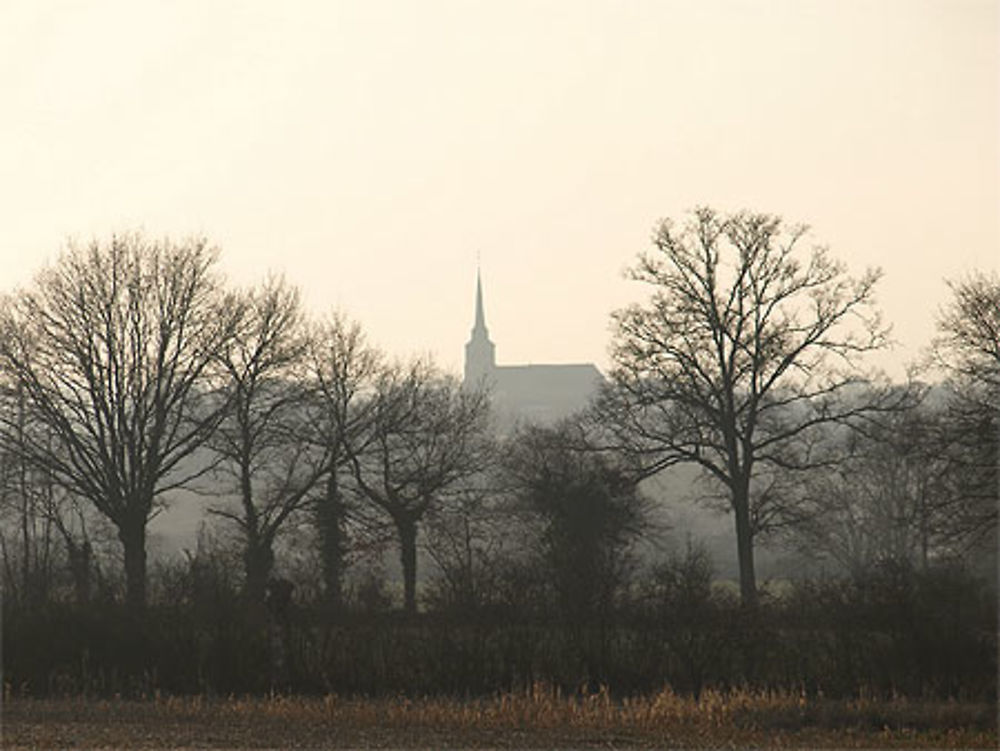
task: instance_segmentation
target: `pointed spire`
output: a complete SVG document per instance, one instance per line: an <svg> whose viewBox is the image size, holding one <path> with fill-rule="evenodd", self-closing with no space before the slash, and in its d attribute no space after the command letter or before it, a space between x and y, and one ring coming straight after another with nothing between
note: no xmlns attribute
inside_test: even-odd
<svg viewBox="0 0 1000 751"><path fill-rule="evenodd" d="M477 265L476 305L475 316L474 331L481 331L486 332L485 318L483 302L481 278L481 272Z"/></svg>
<svg viewBox="0 0 1000 751"><path fill-rule="evenodd" d="M465 383L470 384L479 384L484 377L490 377L495 368L495 345L490 341L485 319L480 268L477 266L476 301L474 326L471 333L471 337L465 348Z"/></svg>

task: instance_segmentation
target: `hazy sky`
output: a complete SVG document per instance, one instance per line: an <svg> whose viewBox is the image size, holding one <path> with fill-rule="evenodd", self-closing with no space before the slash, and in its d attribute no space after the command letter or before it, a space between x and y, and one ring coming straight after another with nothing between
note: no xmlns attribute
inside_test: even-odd
<svg viewBox="0 0 1000 751"><path fill-rule="evenodd" d="M948 297L942 278L999 265L998 2L951 0L716 1L334 2L170 1L4 2L0 11L0 290L22 284L72 236L85 240L140 226L153 235L205 234L223 249L223 267L239 283L277 269L299 286L316 312L338 306L362 322L374 340L397 354L428 352L457 372L471 325L477 253L482 258L487 319L500 363L607 360L609 311L646 293L620 274L648 244L655 221L701 204L768 211L813 226L813 235L857 271L876 264L887 272L878 296L902 346L895 359L912 359L933 333L934 312Z"/></svg>

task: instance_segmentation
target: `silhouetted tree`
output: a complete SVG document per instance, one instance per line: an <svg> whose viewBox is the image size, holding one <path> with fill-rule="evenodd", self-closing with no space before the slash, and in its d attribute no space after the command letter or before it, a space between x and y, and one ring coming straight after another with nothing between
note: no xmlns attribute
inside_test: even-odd
<svg viewBox="0 0 1000 751"><path fill-rule="evenodd" d="M225 297L213 269L217 255L203 240L154 242L137 235L119 235L103 245L94 242L84 248L72 246L53 265L40 272L32 286L5 298L0 306L0 365L24 396L31 429L16 450L70 494L87 500L113 523L123 544L128 602L135 612L144 609L146 577L146 526L166 490L183 485L207 470L203 463L189 461L217 427L228 406L220 394L215 357L234 336L241 310ZM15 416L4 410L0 417L8 429L1 434L9 437Z"/></svg>
<svg viewBox="0 0 1000 751"><path fill-rule="evenodd" d="M637 489L635 474L632 469L590 447L577 426L566 423L557 428L526 427L506 442L503 462L509 486L521 510L538 521L541 557L564 614L572 622L590 622L594 616L613 607L615 594L625 585L629 572L629 547L648 526L645 505Z"/></svg>
<svg viewBox="0 0 1000 751"><path fill-rule="evenodd" d="M210 446L219 457L218 473L227 477L236 496L236 509L224 504L211 512L235 523L240 531L244 548L245 590L251 602L262 605L274 562L274 540L292 515L306 504L310 494L328 469L329 450L309 443L308 386L304 379L305 333L298 292L280 279L269 279L261 287L247 292L242 304L245 311L234 338L217 355L229 378L227 393L231 409L211 440Z"/></svg>
<svg viewBox="0 0 1000 751"><path fill-rule="evenodd" d="M350 452L364 453L372 436L375 387L382 367L381 354L367 343L359 325L338 314L312 327L308 343L306 376L311 386L310 428L308 434L313 442L328 454L329 466L324 485L314 494L312 506L319 544L325 596L328 605L335 611L343 607L343 580L348 549L348 506L343 474L348 468Z"/></svg>
<svg viewBox="0 0 1000 751"><path fill-rule="evenodd" d="M976 272L961 281L947 283L955 298L944 309L938 319L939 336L935 339L933 352L936 360L951 376L984 389L995 407L1000 399L1000 315L1000 277L995 273Z"/></svg>
<svg viewBox="0 0 1000 751"><path fill-rule="evenodd" d="M442 375L426 363L417 362L407 367L393 367L383 370L377 382L373 398L370 435L363 440L362 449L348 443L353 477L364 497L391 520L398 538L404 582L404 610L410 614L416 611L417 539L419 526L428 510L446 493L454 490L481 471L488 457L486 437L488 405L485 393L461 389L453 379Z"/></svg>
<svg viewBox="0 0 1000 751"><path fill-rule="evenodd" d="M932 354L934 361L947 374L948 406L943 426L941 451L952 462L951 492L963 501L956 509L966 528L977 533L971 536L970 542L995 541L1000 480L998 476L998 457L1000 453L1000 280L995 273L977 272L958 282L949 282L954 298L942 311L938 323L939 334L933 343Z"/></svg>
<svg viewBox="0 0 1000 751"><path fill-rule="evenodd" d="M613 382L602 397L599 411L620 447L640 462L646 475L679 463L695 463L724 488L735 519L741 598L748 604L757 599L753 549L755 478L765 482L757 491L759 501L771 500L762 472L769 467L791 470L812 466L818 458L813 443L820 425L848 421L884 406L881 393L864 402L856 398L858 356L886 345L886 332L873 309L872 296L880 272L871 270L855 280L821 248L814 248L803 263L797 256L807 228L786 228L780 217L743 212L726 216L702 207L680 229L668 220L661 223L654 236L655 252L641 256L630 277L654 287L647 305L633 305L615 313Z"/></svg>

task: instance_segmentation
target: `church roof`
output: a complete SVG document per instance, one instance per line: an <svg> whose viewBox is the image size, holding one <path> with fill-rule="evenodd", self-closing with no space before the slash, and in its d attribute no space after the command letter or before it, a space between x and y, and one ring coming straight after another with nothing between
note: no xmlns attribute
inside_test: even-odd
<svg viewBox="0 0 1000 751"><path fill-rule="evenodd" d="M483 378L490 389L494 406L504 419L525 420L542 423L555 422L587 407L604 381L603 376L593 364L542 364L497 366L494 359L494 344L490 341L485 321L481 277L477 269L475 319L470 340L466 347L465 378L467 383L478 383Z"/></svg>
<svg viewBox="0 0 1000 751"><path fill-rule="evenodd" d="M500 408L526 418L547 422L558 420L586 407L605 379L593 364L582 364L544 364L496 366L491 373L494 398Z"/></svg>

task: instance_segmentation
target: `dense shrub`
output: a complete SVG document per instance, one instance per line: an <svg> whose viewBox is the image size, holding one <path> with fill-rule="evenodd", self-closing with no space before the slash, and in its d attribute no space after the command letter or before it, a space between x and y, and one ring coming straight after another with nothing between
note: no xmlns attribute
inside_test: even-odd
<svg viewBox="0 0 1000 751"><path fill-rule="evenodd" d="M526 688L541 680L568 692L591 692L604 685L617 695L654 691L665 685L696 696L708 689L782 689L834 697L883 696L996 699L997 629L995 593L961 569L942 566L925 572L885 565L862 581L803 582L748 609L728 591L712 583L708 561L696 550L653 571L627 603L591 622L568 623L557 604L513 602L459 610L453 608L409 617L360 601L335 617L319 605L299 602L278 617L249 611L234 586L203 566L174 581L170 600L152 604L144 622L138 622L120 606L104 604L86 607L54 604L35 609L7 607L3 615L4 680L11 689L36 695L190 693L261 693L271 690L368 695L407 694L483 695Z"/></svg>

